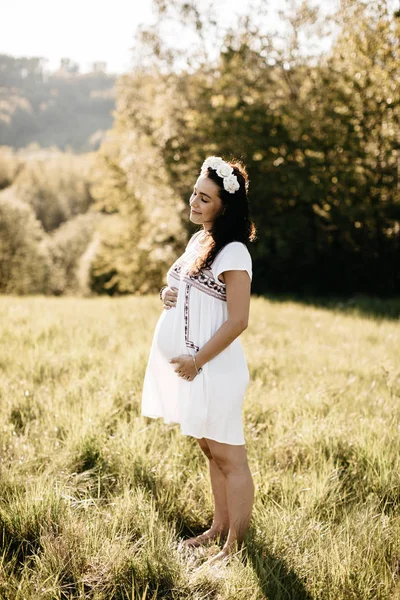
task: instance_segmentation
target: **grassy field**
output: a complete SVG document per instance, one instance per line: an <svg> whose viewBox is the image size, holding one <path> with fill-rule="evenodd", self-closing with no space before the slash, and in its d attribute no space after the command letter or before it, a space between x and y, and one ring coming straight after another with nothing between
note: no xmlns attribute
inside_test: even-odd
<svg viewBox="0 0 400 600"><path fill-rule="evenodd" d="M210 526L213 505L206 461L194 439L180 434L179 426L140 417L141 386L154 328L162 307L157 296L86 299L1 296L0 309L0 597L5 600L76 598L107 599L189 599L350 600L400 599L400 402L400 322L394 317L399 304L380 301L323 306L252 297L249 328L241 335L252 379L244 403L245 434L250 465L256 488L256 499L245 549L227 565L195 570L216 547L203 552L185 552L178 540Z"/></svg>

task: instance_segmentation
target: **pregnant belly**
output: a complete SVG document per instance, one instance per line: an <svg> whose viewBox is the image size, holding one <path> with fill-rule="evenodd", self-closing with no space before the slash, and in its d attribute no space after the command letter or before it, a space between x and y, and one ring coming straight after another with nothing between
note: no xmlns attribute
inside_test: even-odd
<svg viewBox="0 0 400 600"><path fill-rule="evenodd" d="M169 359L179 354L179 314L176 307L173 307L169 309L164 309L157 323L155 333L156 343L162 355L167 359Z"/></svg>

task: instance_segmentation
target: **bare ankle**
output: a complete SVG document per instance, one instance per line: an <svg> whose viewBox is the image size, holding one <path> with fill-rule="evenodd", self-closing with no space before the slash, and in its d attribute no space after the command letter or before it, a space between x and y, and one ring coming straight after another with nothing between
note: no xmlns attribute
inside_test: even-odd
<svg viewBox="0 0 400 600"><path fill-rule="evenodd" d="M213 522L211 526L211 529L223 535L226 535L229 531L229 524Z"/></svg>

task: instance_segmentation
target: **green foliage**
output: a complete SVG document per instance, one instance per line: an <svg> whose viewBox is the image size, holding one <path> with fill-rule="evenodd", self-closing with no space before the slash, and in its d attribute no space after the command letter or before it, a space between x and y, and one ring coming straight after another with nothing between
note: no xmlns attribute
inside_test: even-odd
<svg viewBox="0 0 400 600"><path fill-rule="evenodd" d="M1 231L0 252L1 278L0 289L2 293L26 294L39 293L59 295L64 294L90 295L91 270L92 260L98 244L97 227L104 216L91 210L92 198L90 190L93 162L91 155L75 156L31 147L14 155L4 149L0 153L0 163L3 167L6 186L0 194L0 227Z"/></svg>
<svg viewBox="0 0 400 600"><path fill-rule="evenodd" d="M326 19L311 3L288 0L281 11L283 30L273 34L262 29L263 3L255 3L233 27L221 28L213 4L205 11L195 2L154 0L158 22L138 32L133 70L117 80L115 120L96 154L74 156L38 148L16 153L0 147L0 186L12 197L30 204L48 236L48 254L52 262L42 291L52 293L142 294L159 290L169 267L184 248L194 228L189 218L188 200L202 161L210 154L242 158L249 170L251 212L259 233L253 250L253 293L294 293L298 295L343 296L352 294L395 295L400 289L400 270L394 268L400 257L400 207L399 162L400 98L398 81L400 18L388 0L368 4L360 0L340 2L337 12ZM3 54L3 75L8 86L21 80L21 69L26 67L28 84L44 86L41 62L20 61L15 69ZM171 22L194 41L188 50L177 49L162 34ZM15 99L2 104L2 121L29 108ZM313 42L325 35L335 35L331 50L325 54L312 52ZM63 69L77 82L77 69L66 60ZM102 213L99 219L76 217L89 211ZM20 289L39 291L41 285L24 283ZM96 82L106 92L106 79Z"/></svg>
<svg viewBox="0 0 400 600"><path fill-rule="evenodd" d="M180 214L183 209L182 204L167 181L165 170L156 150L147 138L137 139L133 132L127 131L120 135L115 133L109 136L99 152L97 165L94 171L94 183L91 191L96 201L93 208L109 215L99 226L99 244L92 262L91 277L91 288L98 293L118 294L131 293L140 294L156 291L171 263L175 260L177 252L182 252L185 243L184 234L180 227Z"/></svg>
<svg viewBox="0 0 400 600"><path fill-rule="evenodd" d="M192 231L187 212L183 210L201 163L207 154L242 157L249 169L251 209L259 234L253 253L255 294L270 291L347 294L357 292L392 294L400 289L399 270L394 274L392 265L400 256L400 194L398 184L398 139L400 104L398 81L400 20L390 11L387 1L371 6L357 0L341 4L336 17L336 39L329 55L311 56L300 47L301 36L321 36L321 19L316 9L305 3L290 2L290 10L281 13L287 29L281 37L263 32L255 14L250 13L215 42L218 49L217 60L204 55L204 46L193 44L187 62L182 68L182 54L165 43L156 26L141 32L137 65L133 71L118 81L116 121L111 135L118 152L103 146L101 152L110 158L104 162L103 177L115 177L116 166L126 172L103 199L122 215L124 206L129 204L129 176L135 193L142 188L143 178L152 181L155 209L162 205L156 194L168 186L179 204L180 227L186 238ZM214 32L213 15L196 10L196 3L156 3L161 24L171 18L198 39L205 41L207 29ZM107 271L114 274L111 253ZM176 231L167 220L166 226L174 236ZM144 173L138 178L138 164ZM149 279L157 276L149 270Z"/></svg>
<svg viewBox="0 0 400 600"><path fill-rule="evenodd" d="M14 189L19 198L33 207L36 215L47 232L54 230L62 223L81 213L85 213L89 208L92 202L90 190L89 178L93 160L92 155L74 155L70 152L63 153L48 151L37 157L34 153L26 158L24 165L13 182Z"/></svg>
<svg viewBox="0 0 400 600"><path fill-rule="evenodd" d="M80 293L87 289L90 279L90 265L85 265L85 253L94 238L98 224L101 220L101 216L93 212L90 212L70 219L61 225L47 237L47 247L52 262L52 266L47 285L47 292L56 295Z"/></svg>
<svg viewBox="0 0 400 600"><path fill-rule="evenodd" d="M0 190L7 187L11 185L15 178L21 165L21 161L16 155L12 148L5 146L0 146Z"/></svg>
<svg viewBox="0 0 400 600"><path fill-rule="evenodd" d="M45 243L45 232L30 206L16 198L13 192L8 189L0 193L0 293L11 294L18 294L41 293L44 289L51 264Z"/></svg>

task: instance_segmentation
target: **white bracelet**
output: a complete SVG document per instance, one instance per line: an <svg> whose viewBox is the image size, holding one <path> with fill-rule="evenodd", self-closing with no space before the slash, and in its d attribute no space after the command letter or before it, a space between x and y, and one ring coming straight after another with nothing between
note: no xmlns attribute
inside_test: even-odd
<svg viewBox="0 0 400 600"><path fill-rule="evenodd" d="M201 372L202 371L202 367L199 368L201 369L198 369L195 358L195 355L192 355L193 360L197 373L197 374Z"/></svg>

